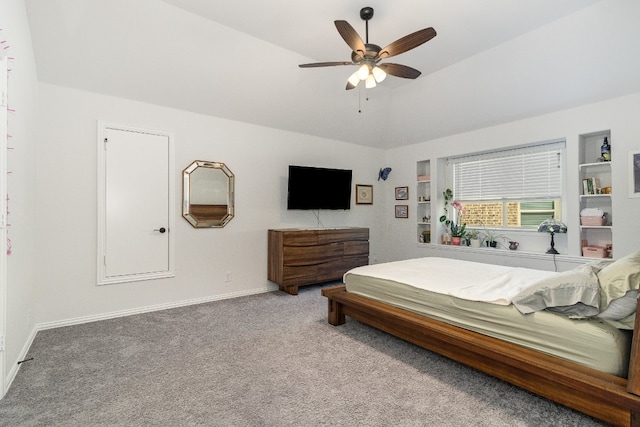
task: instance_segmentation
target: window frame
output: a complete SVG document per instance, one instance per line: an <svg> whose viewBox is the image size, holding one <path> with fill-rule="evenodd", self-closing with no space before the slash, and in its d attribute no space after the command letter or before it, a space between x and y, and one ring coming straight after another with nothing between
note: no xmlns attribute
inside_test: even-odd
<svg viewBox="0 0 640 427"><path fill-rule="evenodd" d="M462 155L446 158L446 181L452 185L446 187L454 190L454 199L464 204L481 203L502 203L502 216L501 225L487 225L492 228L508 231L536 232L537 228L531 225L508 226L508 203L521 203L548 201L554 203L553 216L559 220L564 221L563 216L565 211L566 197L566 140L562 139L550 141L521 145L474 153L467 153ZM484 199L473 199L457 198L456 193L456 173L455 168L457 164L482 160L501 158L508 159L514 156L521 156L530 153L557 152L558 156L557 164L559 169L559 176L553 181L555 186L558 190L556 194L551 195L547 198L539 197L531 197L515 198L510 196L506 197L495 197ZM488 226L482 224L470 224L469 228ZM522 224L522 212L519 212L518 222ZM551 160L548 165L552 165Z"/></svg>

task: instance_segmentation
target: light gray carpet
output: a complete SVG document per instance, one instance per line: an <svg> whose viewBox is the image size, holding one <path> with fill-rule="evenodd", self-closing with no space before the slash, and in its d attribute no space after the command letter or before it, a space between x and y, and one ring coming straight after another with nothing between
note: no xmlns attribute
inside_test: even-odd
<svg viewBox="0 0 640 427"><path fill-rule="evenodd" d="M334 328L326 323L326 301L320 294L320 286L301 288L298 297L275 292L39 332L28 355L35 359L24 364L7 395L0 403L0 426L582 426L602 425L595 420L349 319L346 325Z"/></svg>

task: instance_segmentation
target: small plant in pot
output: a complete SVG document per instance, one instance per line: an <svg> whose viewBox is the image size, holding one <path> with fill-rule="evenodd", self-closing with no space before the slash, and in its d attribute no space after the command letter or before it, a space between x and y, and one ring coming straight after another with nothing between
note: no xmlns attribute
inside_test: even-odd
<svg viewBox="0 0 640 427"><path fill-rule="evenodd" d="M499 244L498 240L510 240L506 235L499 234L494 230L490 230L483 227L483 239L488 247L496 248Z"/></svg>
<svg viewBox="0 0 640 427"><path fill-rule="evenodd" d="M480 247L481 242L479 230L475 229L470 229L466 231L466 236L468 243L469 241L469 246L477 248L478 247Z"/></svg>
<svg viewBox="0 0 640 427"><path fill-rule="evenodd" d="M457 245L460 245L461 240L464 238L466 225L465 224L459 225L452 223L451 222L450 227L452 239L453 244L456 244L454 239L458 239L457 241Z"/></svg>

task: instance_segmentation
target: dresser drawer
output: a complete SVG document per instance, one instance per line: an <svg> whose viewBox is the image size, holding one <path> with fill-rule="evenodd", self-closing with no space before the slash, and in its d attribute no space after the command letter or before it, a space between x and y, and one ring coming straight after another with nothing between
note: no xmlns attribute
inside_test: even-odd
<svg viewBox="0 0 640 427"><path fill-rule="evenodd" d="M343 255L345 256L360 255L369 254L369 241L350 241L348 242L344 242L343 247Z"/></svg>
<svg viewBox="0 0 640 427"><path fill-rule="evenodd" d="M369 230L364 228L351 228L349 229L333 229L319 230L317 239L317 243L320 244L335 242L345 242L359 240L368 242L369 238Z"/></svg>
<svg viewBox="0 0 640 427"><path fill-rule="evenodd" d="M359 256L355 257L345 257L317 265L318 283L334 280L341 280L344 274L349 270L355 267L368 264L368 256Z"/></svg>
<svg viewBox="0 0 640 427"><path fill-rule="evenodd" d="M343 256L344 252L344 244L341 242L314 246L285 246L283 249L283 263L285 266L308 265L317 264L333 258L339 258Z"/></svg>
<svg viewBox="0 0 640 427"><path fill-rule="evenodd" d="M283 269L282 285L288 286L289 285L303 285L317 283L319 265L313 265L311 266L285 266Z"/></svg>
<svg viewBox="0 0 640 427"><path fill-rule="evenodd" d="M318 244L318 234L316 230L297 230L293 231L286 231L281 233L282 239L282 244L285 246L314 246Z"/></svg>

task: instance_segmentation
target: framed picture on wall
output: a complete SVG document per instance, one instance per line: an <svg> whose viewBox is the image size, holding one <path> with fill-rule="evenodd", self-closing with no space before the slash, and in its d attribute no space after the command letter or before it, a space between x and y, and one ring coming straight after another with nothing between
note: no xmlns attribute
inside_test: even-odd
<svg viewBox="0 0 640 427"><path fill-rule="evenodd" d="M364 185L356 184L356 204L373 204L373 185Z"/></svg>
<svg viewBox="0 0 640 427"><path fill-rule="evenodd" d="M398 218L408 218L408 205L395 205L395 217Z"/></svg>
<svg viewBox="0 0 640 427"><path fill-rule="evenodd" d="M408 187L404 186L406 187L395 187L395 199L398 200L408 200L409 196L408 195Z"/></svg>
<svg viewBox="0 0 640 427"><path fill-rule="evenodd" d="M629 197L636 198L640 197L640 151L633 151L629 153Z"/></svg>

